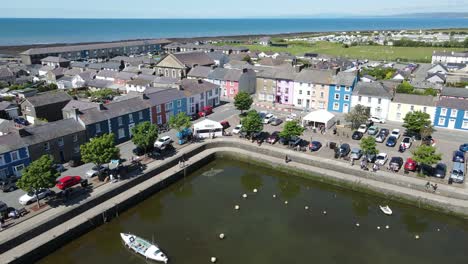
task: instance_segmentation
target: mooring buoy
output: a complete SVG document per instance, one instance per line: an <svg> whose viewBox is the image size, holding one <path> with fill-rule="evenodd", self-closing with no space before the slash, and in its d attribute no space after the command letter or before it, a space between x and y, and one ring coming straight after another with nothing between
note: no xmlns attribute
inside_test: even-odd
<svg viewBox="0 0 468 264"><path fill-rule="evenodd" d="M211 262L214 263L218 260L217 259L216 257L211 257Z"/></svg>

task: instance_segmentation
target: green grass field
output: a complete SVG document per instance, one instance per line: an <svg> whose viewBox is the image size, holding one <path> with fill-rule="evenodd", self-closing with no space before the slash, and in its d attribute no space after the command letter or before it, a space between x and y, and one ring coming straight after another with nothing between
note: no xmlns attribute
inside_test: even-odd
<svg viewBox="0 0 468 264"><path fill-rule="evenodd" d="M378 60L395 61L399 58L401 61L424 62L430 62L433 50L449 50L460 51L464 49L446 48L420 47L403 47L381 46L356 46L345 48L340 44L325 42L319 42L314 44L293 44L286 48L282 47L266 47L259 45L249 45L239 44L237 45L247 47L251 50L283 52L288 52L294 55L300 55L306 52L314 52L316 53L343 57L353 59L361 59Z"/></svg>

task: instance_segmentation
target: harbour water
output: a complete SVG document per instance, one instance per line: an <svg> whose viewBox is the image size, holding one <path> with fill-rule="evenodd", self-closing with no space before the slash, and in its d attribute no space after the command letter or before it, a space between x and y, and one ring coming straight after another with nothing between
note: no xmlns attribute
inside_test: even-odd
<svg viewBox="0 0 468 264"><path fill-rule="evenodd" d="M191 264L208 263L213 256L218 258L218 263L229 264L340 263L358 264L369 263L389 264L398 263L424 264L437 263L466 264L468 237L468 223L458 218L443 215L360 193L339 189L275 171L247 164L220 159L208 164L199 170L151 197L105 224L57 250L38 262L43 264L50 263L151 263L124 248L119 236L119 232L130 232L156 242L169 257L171 263ZM378 204L388 204L393 210L393 216L386 216L378 208ZM220 233L226 234L223 240L218 237ZM248 198L241 198L245 192ZM239 211L233 208L239 204Z"/></svg>
<svg viewBox="0 0 468 264"><path fill-rule="evenodd" d="M282 33L369 30L406 29L457 28L468 28L468 19L463 18L381 18L327 18L305 19L31 19L20 19L6 18L0 19L0 45L17 45L55 43L68 43L106 41L146 38L195 37L258 34L269 34Z"/></svg>

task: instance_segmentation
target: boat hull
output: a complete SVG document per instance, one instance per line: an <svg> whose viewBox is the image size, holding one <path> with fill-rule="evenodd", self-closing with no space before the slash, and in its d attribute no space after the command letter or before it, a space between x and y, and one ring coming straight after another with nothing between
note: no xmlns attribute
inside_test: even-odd
<svg viewBox="0 0 468 264"><path fill-rule="evenodd" d="M148 259L149 259L165 263L167 263L168 259L166 255L155 245L137 236L131 234L119 233L122 239L126 246L133 250L134 252L143 256Z"/></svg>

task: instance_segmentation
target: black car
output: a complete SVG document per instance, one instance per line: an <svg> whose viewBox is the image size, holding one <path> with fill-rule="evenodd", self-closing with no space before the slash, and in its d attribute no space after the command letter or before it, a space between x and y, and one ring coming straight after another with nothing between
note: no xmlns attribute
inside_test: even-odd
<svg viewBox="0 0 468 264"><path fill-rule="evenodd" d="M291 147L295 147L301 144L302 143L302 139L301 138L296 136L297 137L292 137L289 141L289 146Z"/></svg>
<svg viewBox="0 0 468 264"><path fill-rule="evenodd" d="M270 124L273 126L277 126L281 124L283 121L280 119L278 118L277 118L273 119L273 120Z"/></svg>
<svg viewBox="0 0 468 264"><path fill-rule="evenodd" d="M403 158L399 157L392 157L389 163L389 169L396 172L400 170L403 165Z"/></svg>
<svg viewBox="0 0 468 264"><path fill-rule="evenodd" d="M10 192L15 190L19 188L16 186L16 182L17 182L19 178L15 177L10 177L5 180L0 182L0 189L4 192Z"/></svg>
<svg viewBox="0 0 468 264"><path fill-rule="evenodd" d="M343 157L347 156L349 153L351 149L349 144L345 143L343 144L342 144L337 148L335 150L335 156L336 158Z"/></svg>
<svg viewBox="0 0 468 264"><path fill-rule="evenodd" d="M363 133L358 131L354 131L352 135L352 139L357 140L359 140L363 137Z"/></svg>
<svg viewBox="0 0 468 264"><path fill-rule="evenodd" d="M263 132L263 131L261 132L253 133L252 135L252 139L256 140L258 142L262 142L266 140L270 135L268 132Z"/></svg>
<svg viewBox="0 0 468 264"><path fill-rule="evenodd" d="M424 175L429 176L433 176L434 174L434 168L432 166L425 164L420 164L418 168L419 171Z"/></svg>
<svg viewBox="0 0 468 264"><path fill-rule="evenodd" d="M433 176L439 178L445 178L447 170L447 166L443 163L438 163L434 169L433 172Z"/></svg>
<svg viewBox="0 0 468 264"><path fill-rule="evenodd" d="M390 131L388 129L384 128L382 128L379 133L379 135L386 135L383 137L387 137L389 135Z"/></svg>
<svg viewBox="0 0 468 264"><path fill-rule="evenodd" d="M311 151L318 151L322 146L321 142L317 141L312 141L309 145L310 152Z"/></svg>
<svg viewBox="0 0 468 264"><path fill-rule="evenodd" d="M289 138L284 137L280 137L279 139L279 143L283 145L288 145L289 143Z"/></svg>
<svg viewBox="0 0 468 264"><path fill-rule="evenodd" d="M137 156L142 156L146 154L144 153L146 153L144 149L139 147L137 147L132 150L133 154Z"/></svg>
<svg viewBox="0 0 468 264"><path fill-rule="evenodd" d="M21 125L26 126L30 125L29 124L29 122L25 119L22 117L16 117L15 119L14 117L14 122Z"/></svg>
<svg viewBox="0 0 468 264"><path fill-rule="evenodd" d="M464 154L464 152L457 150L458 151L454 151L453 156L453 157L452 161L455 162L459 162L464 163L465 159Z"/></svg>
<svg viewBox="0 0 468 264"><path fill-rule="evenodd" d="M422 137L422 141L421 144L429 146L432 146L434 143L434 138L433 140L432 136L427 136L423 138Z"/></svg>

